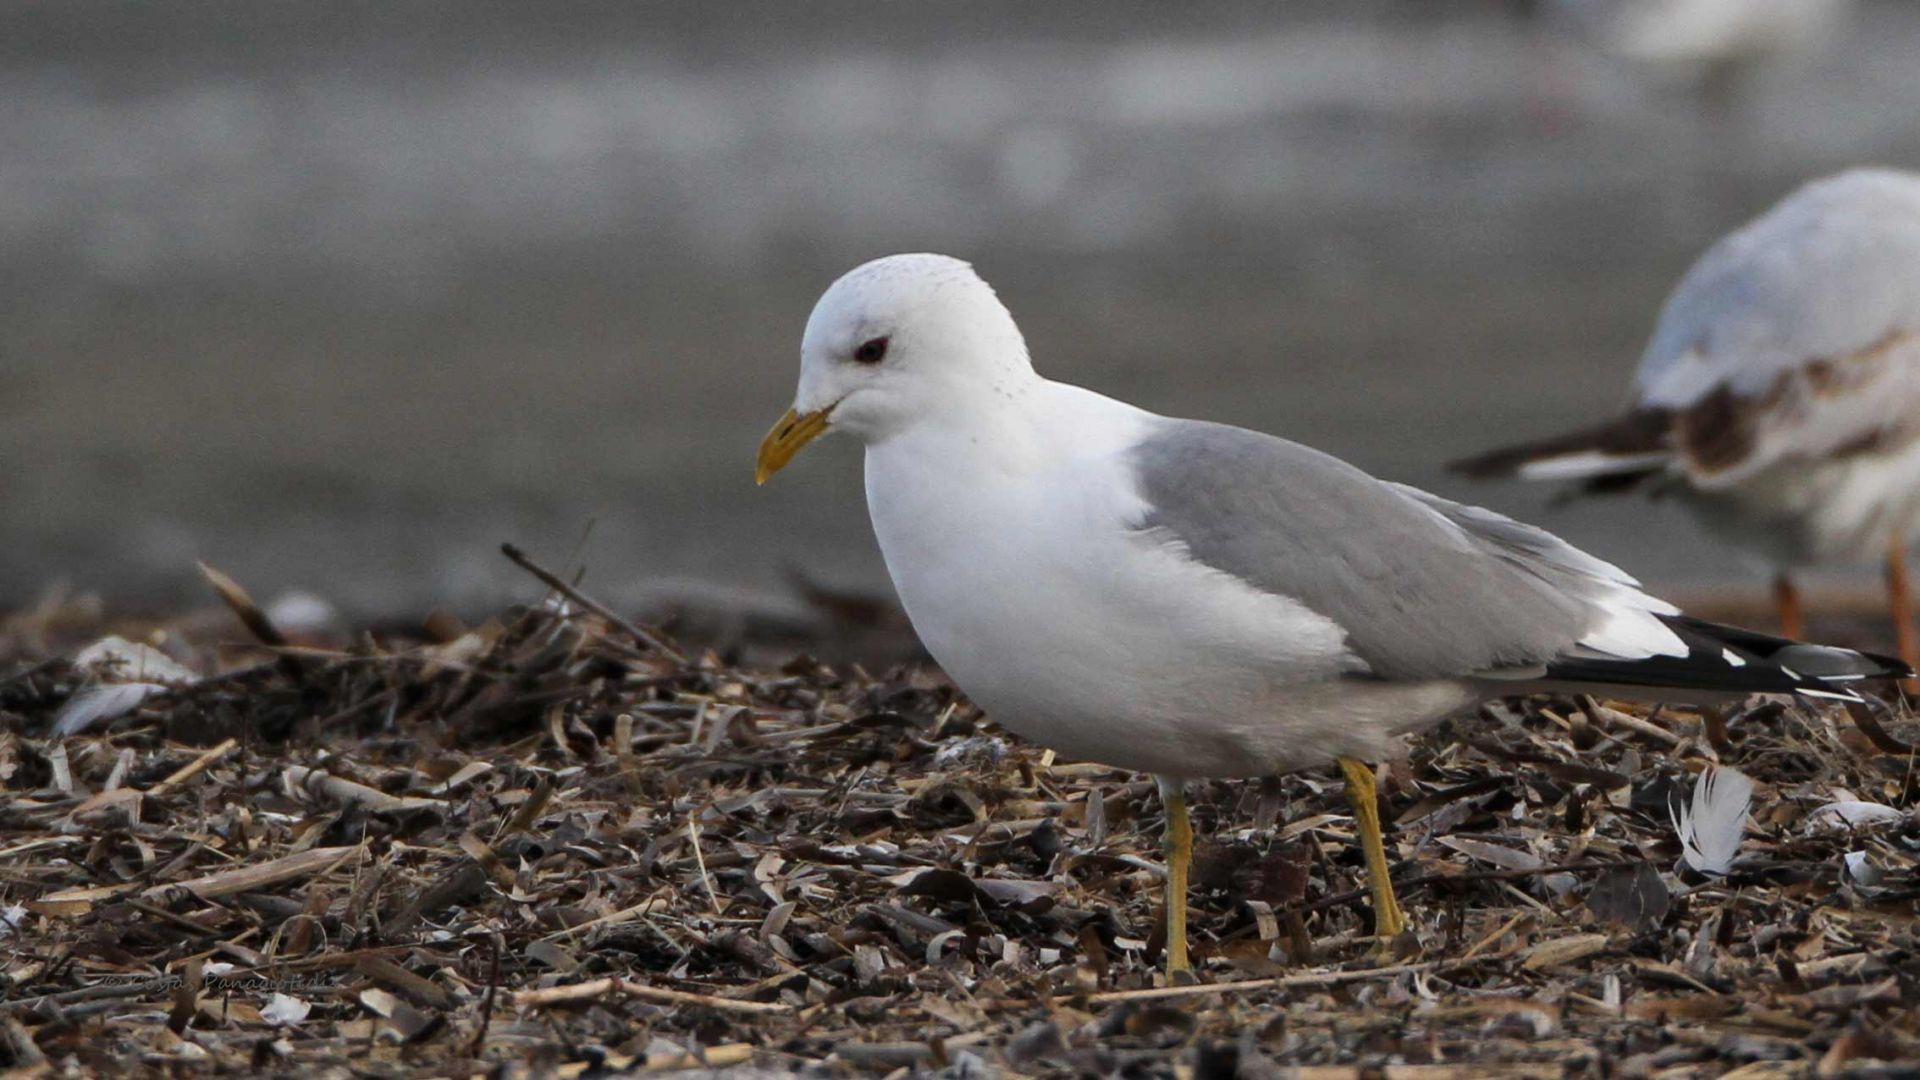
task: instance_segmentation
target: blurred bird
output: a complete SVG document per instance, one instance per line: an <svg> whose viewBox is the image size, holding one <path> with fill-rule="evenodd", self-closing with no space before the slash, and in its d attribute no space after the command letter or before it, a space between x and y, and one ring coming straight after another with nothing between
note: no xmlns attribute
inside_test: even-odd
<svg viewBox="0 0 1920 1080"><path fill-rule="evenodd" d="M1684 617L1620 571L1539 529L1372 476L1311 448L1241 428L1165 417L1037 374L1013 317L967 263L937 255L897 255L860 266L829 287L806 324L795 403L760 444L755 479L764 482L818 435L840 429L864 441L868 511L896 589L922 642L958 685L1005 727L1077 757L1157 774L1166 811L1168 973L1187 970L1185 903L1191 838L1182 785L1197 777L1254 777L1337 762L1345 776L1374 901L1376 939L1386 949L1406 927L1391 887L1371 767L1394 739L1488 700L1547 688L1717 700L1765 691L1855 701L1854 682L1907 673L1885 658L1786 641Z"/></svg>
<svg viewBox="0 0 1920 1080"><path fill-rule="evenodd" d="M1854 0L1547 0L1543 7L1550 22L1566 26L1604 52L1640 67L1692 83L1711 101L1724 105L1737 94L1738 85L1758 69L1795 55L1811 52L1837 36L1851 13Z"/></svg>
<svg viewBox="0 0 1920 1080"><path fill-rule="evenodd" d="M1864 168L1808 184L1756 220L1718 242L1692 266L1666 303L1635 376L1633 403L1625 414L1588 429L1493 451L1449 466L1470 476L1578 482L1583 493L1641 491L1678 496L1712 532L1766 560L1776 570L1775 593L1783 635L1801 635L1801 605L1791 572L1806 565L1882 558L1900 655L1912 664L1917 653L1907 569L1908 544L1920 524L1920 175Z"/></svg>

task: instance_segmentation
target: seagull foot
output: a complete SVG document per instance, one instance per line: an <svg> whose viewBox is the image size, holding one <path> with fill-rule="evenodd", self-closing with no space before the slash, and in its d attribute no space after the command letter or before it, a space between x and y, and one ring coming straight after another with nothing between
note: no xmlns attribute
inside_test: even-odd
<svg viewBox="0 0 1920 1080"><path fill-rule="evenodd" d="M1395 961L1417 953L1419 949L1419 941L1410 931L1408 922L1397 904L1392 905L1376 915L1373 953L1375 958L1383 963Z"/></svg>

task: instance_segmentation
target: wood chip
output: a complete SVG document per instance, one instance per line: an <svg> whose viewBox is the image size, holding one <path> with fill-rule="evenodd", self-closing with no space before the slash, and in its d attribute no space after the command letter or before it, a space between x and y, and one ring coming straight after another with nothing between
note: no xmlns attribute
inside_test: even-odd
<svg viewBox="0 0 1920 1080"><path fill-rule="evenodd" d="M1549 939L1528 950L1522 965L1525 969L1534 971L1569 965L1599 953L1608 948L1610 940L1606 934L1590 933Z"/></svg>

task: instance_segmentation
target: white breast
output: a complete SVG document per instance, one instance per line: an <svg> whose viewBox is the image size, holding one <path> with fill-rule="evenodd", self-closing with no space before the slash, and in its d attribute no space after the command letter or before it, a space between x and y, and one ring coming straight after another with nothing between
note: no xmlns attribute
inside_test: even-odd
<svg viewBox="0 0 1920 1080"><path fill-rule="evenodd" d="M868 447L865 483L874 527L900 598L925 645L962 689L1011 730L1075 757L1175 775L1256 775L1325 756L1294 752L1306 717L1288 713L1288 702L1319 704L1324 695L1304 688L1329 684L1356 666L1335 623L1291 600L1269 594L1198 564L1136 527L1144 511L1123 457L1144 414L1084 391L1049 383L1048 422L991 437L927 426ZM1338 727L1343 717L1329 714L1322 725ZM1322 732L1314 745L1339 745Z"/></svg>
<svg viewBox="0 0 1920 1080"><path fill-rule="evenodd" d="M1788 462L1746 479L1740 486L1719 490L1684 489L1684 494L1707 526L1731 542L1757 550L1773 565L1790 567L1810 564L1867 561L1883 556L1890 537L1897 532L1912 541L1920 538L1920 441L1887 453L1862 453L1836 459Z"/></svg>

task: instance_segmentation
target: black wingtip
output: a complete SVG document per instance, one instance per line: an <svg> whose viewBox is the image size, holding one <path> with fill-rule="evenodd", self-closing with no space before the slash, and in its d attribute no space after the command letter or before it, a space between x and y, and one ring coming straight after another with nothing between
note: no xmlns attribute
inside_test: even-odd
<svg viewBox="0 0 1920 1080"><path fill-rule="evenodd" d="M1689 648L1687 656L1658 656L1633 660L1571 658L1548 665L1548 677L1570 681L1720 693L1773 693L1852 703L1866 701L1853 684L1915 677L1913 668L1899 659L1873 653L1796 641L1682 615L1659 617Z"/></svg>

